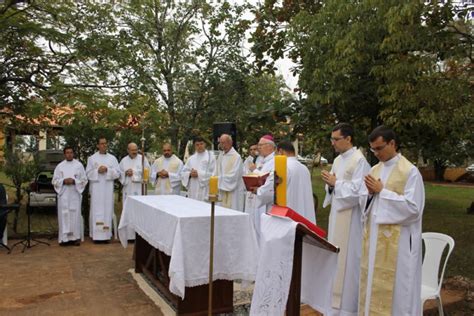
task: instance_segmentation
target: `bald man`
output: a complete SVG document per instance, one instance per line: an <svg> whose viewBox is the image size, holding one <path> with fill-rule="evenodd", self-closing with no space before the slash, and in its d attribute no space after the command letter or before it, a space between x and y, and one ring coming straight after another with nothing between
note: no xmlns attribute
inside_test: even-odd
<svg viewBox="0 0 474 316"><path fill-rule="evenodd" d="M233 147L233 141L231 136L227 134L222 134L219 138L219 146L220 152L218 158L217 157L216 171L218 178L219 196L222 201L220 204L225 207L240 211L243 211L244 195L244 184L242 179L243 171L243 163L241 157Z"/></svg>
<svg viewBox="0 0 474 316"><path fill-rule="evenodd" d="M121 161L119 165L120 173L120 177L119 179L123 187L122 193L122 197L123 205L125 205L125 202L128 196L135 195L142 195L141 188L143 171L142 164L142 155L138 154L138 147L136 143L130 142L127 147L127 151L128 155L124 157ZM130 227L127 232L127 240L135 240L135 231ZM151 169L148 161L145 157L144 162L145 168Z"/></svg>
<svg viewBox="0 0 474 316"><path fill-rule="evenodd" d="M165 143L162 148L163 152L163 155L155 161L151 169L151 180L155 187L155 193L159 195L167 195L172 194L179 195L181 187L181 172L183 167L183 163L177 156L173 154L173 149L170 143Z"/></svg>

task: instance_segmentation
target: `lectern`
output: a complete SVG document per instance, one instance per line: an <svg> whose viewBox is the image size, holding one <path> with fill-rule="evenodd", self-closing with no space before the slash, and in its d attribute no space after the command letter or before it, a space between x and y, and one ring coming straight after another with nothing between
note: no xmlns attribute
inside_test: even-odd
<svg viewBox="0 0 474 316"><path fill-rule="evenodd" d="M286 308L286 316L300 316L301 300L301 286L302 264L303 242L309 243L317 247L326 249L331 252L338 253L340 249L326 240L321 236L325 236L325 231L314 224L309 222L301 216L289 208L274 205L270 213L270 215L290 218L298 222L296 229L293 262L292 275L288 297Z"/></svg>

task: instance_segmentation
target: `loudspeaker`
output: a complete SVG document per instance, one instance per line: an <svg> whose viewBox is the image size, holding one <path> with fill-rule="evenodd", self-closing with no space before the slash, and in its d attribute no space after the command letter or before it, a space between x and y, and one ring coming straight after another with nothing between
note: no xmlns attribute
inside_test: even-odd
<svg viewBox="0 0 474 316"><path fill-rule="evenodd" d="M214 150L218 150L218 138L223 134L230 134L233 140L233 147L237 150L238 146L237 145L237 132L236 125L235 123L227 122L218 122L213 124L213 142Z"/></svg>

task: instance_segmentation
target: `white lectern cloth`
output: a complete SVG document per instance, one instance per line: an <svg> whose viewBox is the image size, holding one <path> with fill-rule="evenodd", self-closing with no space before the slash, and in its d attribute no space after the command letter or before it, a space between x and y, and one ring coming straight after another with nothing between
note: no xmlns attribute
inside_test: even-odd
<svg viewBox="0 0 474 316"><path fill-rule="evenodd" d="M250 315L283 315L286 308L292 273L295 237L297 223L288 218L270 216L262 213L261 220L262 237L261 244L262 248L251 306ZM303 239L301 294L301 302L307 304L325 315L330 315L333 279L337 270L337 260L338 254L308 243Z"/></svg>
<svg viewBox="0 0 474 316"><path fill-rule="evenodd" d="M211 204L175 195L152 195L148 196L129 196L125 203L119 227L119 237L123 246L127 247L126 228L130 226L150 244L171 257L168 275L170 279L169 290L184 299L185 293L185 287L189 287L207 284L209 272L209 258L210 222ZM251 225L248 214L217 206L215 210L214 251L214 262L213 279L238 280L255 281L257 264L258 248L255 233Z"/></svg>

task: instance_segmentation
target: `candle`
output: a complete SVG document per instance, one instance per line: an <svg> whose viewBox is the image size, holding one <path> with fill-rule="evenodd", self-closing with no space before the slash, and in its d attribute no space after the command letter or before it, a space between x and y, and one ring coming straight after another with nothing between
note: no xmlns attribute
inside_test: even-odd
<svg viewBox="0 0 474 316"><path fill-rule="evenodd" d="M148 182L149 178L149 172L150 172L149 168L144 168L143 173L143 180L144 182Z"/></svg>
<svg viewBox="0 0 474 316"><path fill-rule="evenodd" d="M280 206L286 206L287 204L286 200L287 182L287 157L283 155L275 155L274 160L275 158L275 173L280 179L280 184L277 185L275 195L276 193L276 204Z"/></svg>
<svg viewBox="0 0 474 316"><path fill-rule="evenodd" d="M209 182L209 195L217 195L218 193L218 177L216 176L211 176Z"/></svg>

